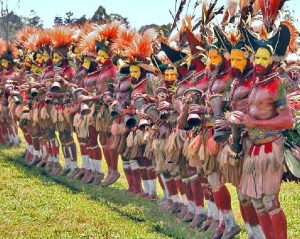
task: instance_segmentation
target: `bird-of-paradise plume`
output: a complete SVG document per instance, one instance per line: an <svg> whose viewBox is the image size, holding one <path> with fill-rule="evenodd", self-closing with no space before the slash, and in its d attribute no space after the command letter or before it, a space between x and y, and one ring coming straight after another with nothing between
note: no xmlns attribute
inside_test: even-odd
<svg viewBox="0 0 300 239"><path fill-rule="evenodd" d="M276 19L279 11L280 11L284 4L287 0L259 0L259 5L263 16L263 20L265 25L268 32L270 32L273 30L273 26L274 22Z"/></svg>
<svg viewBox="0 0 300 239"><path fill-rule="evenodd" d="M221 22L221 25L223 29L231 20L235 15L237 11L238 0L228 0L225 8L223 18Z"/></svg>
<svg viewBox="0 0 300 239"><path fill-rule="evenodd" d="M45 29L38 31L38 38L36 44L37 48L42 48L44 46L50 45L52 41L52 29Z"/></svg>
<svg viewBox="0 0 300 239"><path fill-rule="evenodd" d="M152 48L151 46L152 40L156 38L157 34L156 30L151 28L144 31L144 33L139 35L135 35L135 36L132 42L129 47L126 48L125 53L126 57L128 58L129 62L140 61L145 61L149 57L152 52Z"/></svg>
<svg viewBox="0 0 300 239"><path fill-rule="evenodd" d="M185 46L186 41L185 30L187 28L192 29L192 16L190 15L186 15L182 21L181 20L181 25L178 32L173 36L168 39L169 44L174 41L177 42L178 46L178 48L181 48L184 44Z"/></svg>
<svg viewBox="0 0 300 239"><path fill-rule="evenodd" d="M23 43L23 42L27 40L28 39L30 35L34 34L40 30L39 28L35 27L27 26L22 27L20 30L19 30L16 32L15 37L16 41L15 39L16 44L20 45L21 47Z"/></svg>
<svg viewBox="0 0 300 239"><path fill-rule="evenodd" d="M239 3L240 12L241 16L240 18L240 22L244 21L246 23L248 18L252 19L251 18L251 17L256 15L260 9L259 2L259 0L240 0Z"/></svg>
<svg viewBox="0 0 300 239"><path fill-rule="evenodd" d="M97 37L95 34L89 34L85 35L81 35L80 41L78 42L77 46L79 50L83 56L89 56L94 58L98 57L96 56L95 47L96 44L95 44Z"/></svg>
<svg viewBox="0 0 300 239"><path fill-rule="evenodd" d="M224 7L224 6L219 7L221 8L215 9L215 5L216 6L218 0L215 0L209 4L208 4L206 0L204 0L202 3L201 16L200 20L195 24L192 30L194 31L195 30L199 27L200 27L200 33L203 34L206 27L214 18L216 15L221 14L223 13Z"/></svg>
<svg viewBox="0 0 300 239"><path fill-rule="evenodd" d="M52 46L55 47L70 46L72 42L72 38L73 32L71 28L67 26L63 26L57 26L53 28L51 36L52 36Z"/></svg>
<svg viewBox="0 0 300 239"><path fill-rule="evenodd" d="M120 29L120 27L124 27L125 26L121 24L123 23L119 21L112 21L114 22L109 22L105 24L100 25L94 24L92 24L93 29L94 27L94 33L95 31L98 35L100 40L103 41L109 41L110 43L114 41L117 37L118 32Z"/></svg>
<svg viewBox="0 0 300 239"><path fill-rule="evenodd" d="M110 51L112 52L113 56L117 56L116 55L124 57L124 52L126 48L130 46L134 38L138 35L138 31L135 29L133 29L121 28L119 31L115 40L110 46Z"/></svg>
<svg viewBox="0 0 300 239"><path fill-rule="evenodd" d="M23 46L27 52L34 52L37 48L37 44L38 38L39 36L37 31L36 33L32 34L23 42Z"/></svg>
<svg viewBox="0 0 300 239"><path fill-rule="evenodd" d="M171 27L169 31L169 37L173 31L177 26L177 23L180 19L181 14L186 3L186 0L181 0L180 4L179 5L178 9L175 15L173 15L171 11L169 11L173 19L173 22ZM177 0L175 2L175 12L176 10Z"/></svg>

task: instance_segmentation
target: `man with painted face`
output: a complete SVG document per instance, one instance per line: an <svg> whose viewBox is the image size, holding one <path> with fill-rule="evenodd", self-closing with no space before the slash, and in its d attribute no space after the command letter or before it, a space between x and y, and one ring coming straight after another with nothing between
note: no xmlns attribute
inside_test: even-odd
<svg viewBox="0 0 300 239"><path fill-rule="evenodd" d="M7 90L12 87L5 87L10 85L14 88L12 81L20 81L20 78L15 67L14 60L17 55L17 49L10 43L4 42L4 52L0 55L2 70L3 70L0 75L0 81L3 87L3 94L6 90L6 93L2 95L2 105L1 114L3 117L1 120L2 129L4 133L5 137L7 137L10 145L18 147L19 145L18 128L15 121L15 117L13 111L12 113L13 107L12 102L9 105L9 101L12 101L12 97L8 97L10 90ZM10 80L10 82L7 86L7 84Z"/></svg>
<svg viewBox="0 0 300 239"><path fill-rule="evenodd" d="M102 153L98 143L98 135L105 159L108 166L108 173L102 186L108 186L116 182L120 176L118 169L118 154L115 150L111 150L108 143L112 133L110 131L113 119L110 115L107 101L103 102L102 98L104 92L114 92L114 84L116 83L117 69L111 59L110 46L114 38L113 36L118 32L119 24L114 22L105 24L99 33L100 37L96 39L91 36L84 37L84 41L87 42L93 40L93 44L81 44L87 46L79 49L91 53L97 58L93 61L91 57L84 57L83 60L82 66L86 68L89 73L87 75L83 80L84 88L94 96L80 98L80 102L90 101L94 101L94 112L89 130L89 134L94 136L88 138L87 145L87 151L90 158L94 163L94 171L88 170L82 180L88 183L99 184L104 177L101 167ZM94 49L86 49L88 46L94 46ZM94 68L95 64L95 60L98 63L97 68Z"/></svg>
<svg viewBox="0 0 300 239"><path fill-rule="evenodd" d="M77 161L77 157L76 146L73 138L72 129L72 125L69 121L69 112L68 105L64 101L64 97L66 90L63 88L68 88L76 73L73 67L69 63L67 56L68 50L71 44L71 37L73 33L69 27L65 26L60 26L53 28L53 34L52 43L53 47L52 52L52 59L54 67L57 69L54 76L54 82L51 86L50 91L52 91L50 94L54 97L57 103L54 108L53 122L56 124L56 127L59 132L59 139L60 139L64 156L65 162L64 168L62 170L59 160L58 156L52 157L53 165L51 172L52 175L56 175L59 173L64 176L73 170L78 170ZM54 146L57 150L58 144L56 141Z"/></svg>
<svg viewBox="0 0 300 239"><path fill-rule="evenodd" d="M156 175L153 164L152 160L144 156L146 145L142 139L145 132L139 130L137 126L129 129L131 131L128 137L134 139L132 146L127 144L127 148L130 148L130 150L125 150L123 154L124 158L129 158L131 169L133 181L133 189L132 193L137 194L141 193L141 196L150 199L156 199ZM129 115L133 116L136 115L135 105L133 103L135 98L141 95L146 95L150 96L153 94L153 90L148 79L146 77L146 73L149 72L153 73L154 69L150 67L145 59L142 62L141 58L139 61L129 63L123 66L124 67L129 66L130 82L131 88L132 86L132 91L130 96L131 102L127 109L120 110L121 116ZM144 187L144 193L141 184L141 179Z"/></svg>
<svg viewBox="0 0 300 239"><path fill-rule="evenodd" d="M211 238L231 238L240 232L240 228L237 224L234 218L231 207L231 198L228 190L224 184L220 179L220 173L217 159L219 154L223 147L223 143L227 140L226 135L229 128L227 122L216 118L215 112L221 113L225 111L224 104L220 104L217 111L212 112L211 104L207 106L195 105L190 106L190 113L207 114L211 114L211 117L206 116L204 119L205 123L203 126L203 135L204 139L203 143L203 147L206 147L206 153L204 156L204 161L203 170L211 187L216 205L221 213L220 223L218 227ZM208 46L207 61L207 72L205 76L209 78L209 85L206 94L206 99L207 103L212 97L220 97L220 103L225 101L225 96L228 95L230 87L232 81L230 61L227 59L230 51L230 45L225 43L218 33L219 29L215 26L214 31L218 39ZM219 135L219 131L221 131L223 136L219 141L215 135Z"/></svg>
<svg viewBox="0 0 300 239"><path fill-rule="evenodd" d="M244 28L244 33L247 43L255 50L254 71L256 78L253 84L253 88L249 96L246 112L234 111L231 119L234 124L243 125L248 129L248 133L252 144L244 160L243 171L239 187L241 193L250 196L257 213L259 222L267 239L272 238L287 238L287 228L286 217L280 206L278 196L284 167L282 162L284 153L283 149L284 143L283 130L292 128L293 124L292 116L292 112L286 103L285 92L285 85L279 77L276 71L278 64L278 60L283 58L290 41L291 34L289 28L285 25L282 22L274 36L267 41L255 39L248 28Z"/></svg>
<svg viewBox="0 0 300 239"><path fill-rule="evenodd" d="M226 144L219 156L220 167L223 183L230 183L236 187L240 204L240 208L243 219L247 229L249 238L263 238L263 233L259 224L257 216L250 197L244 194L242 194L238 188L242 172L243 162L243 152L247 152L249 144L249 140L245 139L241 139L242 128L231 124L231 128L233 132L231 139L233 142ZM253 65L251 61L251 53L243 41L239 40L232 32L230 38L232 40L227 42L233 46L230 53L231 71L233 82L229 97L230 105L230 111L240 111L246 113L247 111L248 98L252 89L252 83L255 79L253 72ZM230 124L229 119L215 121L214 130L223 129L230 130Z"/></svg>

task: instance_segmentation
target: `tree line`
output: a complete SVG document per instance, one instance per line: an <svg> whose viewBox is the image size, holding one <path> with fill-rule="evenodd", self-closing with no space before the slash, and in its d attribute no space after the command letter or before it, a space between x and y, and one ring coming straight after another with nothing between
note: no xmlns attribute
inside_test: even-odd
<svg viewBox="0 0 300 239"><path fill-rule="evenodd" d="M13 39L16 32L24 26L34 26L38 27L43 28L43 21L41 17L39 17L33 9L30 12L29 17L16 15L16 13L8 8L7 3L5 7L2 0L1 1L0 30L0 37L8 41ZM130 25L129 19L120 15L116 13L112 13L108 14L103 6L100 5L91 18L87 18L85 14L79 18L73 18L73 12L70 11L66 12L65 16L56 16L53 20L53 26L58 25L83 25L87 20L101 24L105 23L108 21L112 21L116 20L120 21L124 24L129 27ZM151 24L143 26L138 31L143 31L149 28L155 28L159 31L162 31L166 36L170 27L171 23L159 26L155 24ZM19 0L18 3L21 1Z"/></svg>

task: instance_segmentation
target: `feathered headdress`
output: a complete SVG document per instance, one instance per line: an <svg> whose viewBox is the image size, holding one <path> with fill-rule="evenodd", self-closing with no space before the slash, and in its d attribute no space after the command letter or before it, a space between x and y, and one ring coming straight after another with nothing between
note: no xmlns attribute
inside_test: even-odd
<svg viewBox="0 0 300 239"><path fill-rule="evenodd" d="M53 28L51 36L52 36L52 47L53 47L52 51L55 52L59 53L62 57L67 58L67 56L68 50L72 42L72 40L73 32L71 28L67 26L57 26Z"/></svg>
<svg viewBox="0 0 300 239"><path fill-rule="evenodd" d="M85 21L83 25L77 25L73 27L72 28L73 33L72 40L74 43L75 44L79 43L82 37L82 36L90 34L93 30L93 28L90 21Z"/></svg>
<svg viewBox="0 0 300 239"><path fill-rule="evenodd" d="M6 41L2 38L0 38L0 56L3 54L6 48L5 45L6 47Z"/></svg>
<svg viewBox="0 0 300 239"><path fill-rule="evenodd" d="M44 52L46 51L49 56L51 55L51 51L50 46L52 42L52 35L53 29L44 29L39 31L38 32L38 38L36 43L36 47L42 52Z"/></svg>
<svg viewBox="0 0 300 239"><path fill-rule="evenodd" d="M240 15L241 13L240 20L241 22L245 22L245 24L248 20L249 17L251 20L251 17L256 15L259 12L260 8L259 4L259 0L241 0L239 1Z"/></svg>
<svg viewBox="0 0 300 239"><path fill-rule="evenodd" d="M127 67L131 65L135 65L139 66L147 71L154 72L154 68L148 64L150 63L149 58L152 52L152 46L151 48L152 40L156 38L157 34L156 30L154 29L147 29L143 34L139 34L135 35L130 45L125 50L126 61L125 59L126 64L123 65L122 68Z"/></svg>
<svg viewBox="0 0 300 239"><path fill-rule="evenodd" d="M167 69L174 69L176 68L172 63L165 53L165 52L162 51L157 54L151 54L150 58L153 65L159 72L163 74Z"/></svg>
<svg viewBox="0 0 300 239"><path fill-rule="evenodd" d="M83 57L87 57L96 58L97 56L95 50L95 46L96 46L95 42L97 38L97 35L92 33L84 35L83 34L81 35L80 40L77 45L77 46Z"/></svg>
<svg viewBox="0 0 300 239"><path fill-rule="evenodd" d="M40 29L36 27L27 26L23 26L21 29L16 32L15 37L15 45L18 46L22 47L24 42L28 40L28 39L32 34L36 34Z"/></svg>
<svg viewBox="0 0 300 239"><path fill-rule="evenodd" d="M276 19L280 10L281 10L284 4L287 0L259 0L259 4L263 17L263 21L266 28L267 32L271 32L273 30L273 26Z"/></svg>
<svg viewBox="0 0 300 239"><path fill-rule="evenodd" d="M233 21L233 17L234 18L237 11L238 0L227 0L227 3L224 12L223 18L221 22L221 23L222 28L224 28L228 23Z"/></svg>
<svg viewBox="0 0 300 239"><path fill-rule="evenodd" d="M108 53L110 53L110 44L112 44L117 37L120 27L124 27L120 21L114 21L109 23L108 23L98 26L100 25L93 25L94 30L97 34L98 36L96 42L96 52L98 52L100 50L102 50Z"/></svg>
<svg viewBox="0 0 300 239"><path fill-rule="evenodd" d="M130 46L132 43L134 38L138 35L138 31L135 29L133 29L121 28L118 32L117 36L113 43L110 46L110 52L112 52L112 56L114 57L121 58L125 59L125 52L126 48L130 47Z"/></svg>
<svg viewBox="0 0 300 239"><path fill-rule="evenodd" d="M13 43L11 43L5 42L7 43L3 46L5 46L4 51L1 55L1 59L4 59L12 63L13 63L13 60L17 57L18 53L18 50Z"/></svg>
<svg viewBox="0 0 300 239"><path fill-rule="evenodd" d="M291 54L288 54L285 60L285 71L288 72L292 70L296 70L294 69L300 70L300 56L298 54L294 53L289 53Z"/></svg>
<svg viewBox="0 0 300 239"><path fill-rule="evenodd" d="M285 22L281 22L280 26L279 26L277 31L273 36L269 38L267 33L265 32L256 33L250 30L247 26L243 26L241 30L245 38L245 40L246 44L250 46L253 50L255 52L260 48L264 48L268 50L273 57L274 60L278 62L285 58L285 54L287 50L289 45L293 40L293 35L291 31L291 27Z"/></svg>

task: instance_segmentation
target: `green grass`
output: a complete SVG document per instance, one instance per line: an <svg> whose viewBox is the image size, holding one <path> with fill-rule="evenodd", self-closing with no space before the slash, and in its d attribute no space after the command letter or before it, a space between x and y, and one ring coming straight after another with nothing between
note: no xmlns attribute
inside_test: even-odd
<svg viewBox="0 0 300 239"><path fill-rule="evenodd" d="M20 158L23 149L23 145L18 149L11 149L0 146L0 166L1 170L0 179L0 238L205 238L209 238L210 233L200 233L190 228L188 224L181 223L179 218L175 218L168 213L159 211L156 204L131 195L124 194L127 183L125 177L122 172L121 177L114 185L104 188L83 184L79 181L57 176L50 176L41 169L26 166L24 159ZM292 183L283 183L280 198L282 206L287 216L289 238L300 238L300 233L298 229L298 222L300 198L300 185ZM232 198L233 210L239 225L243 225L239 210L238 203L234 187L228 185ZM235 238L248 238L244 226L242 232ZM106 172L105 164L103 161L103 168ZM121 161L119 167L121 171Z"/></svg>

